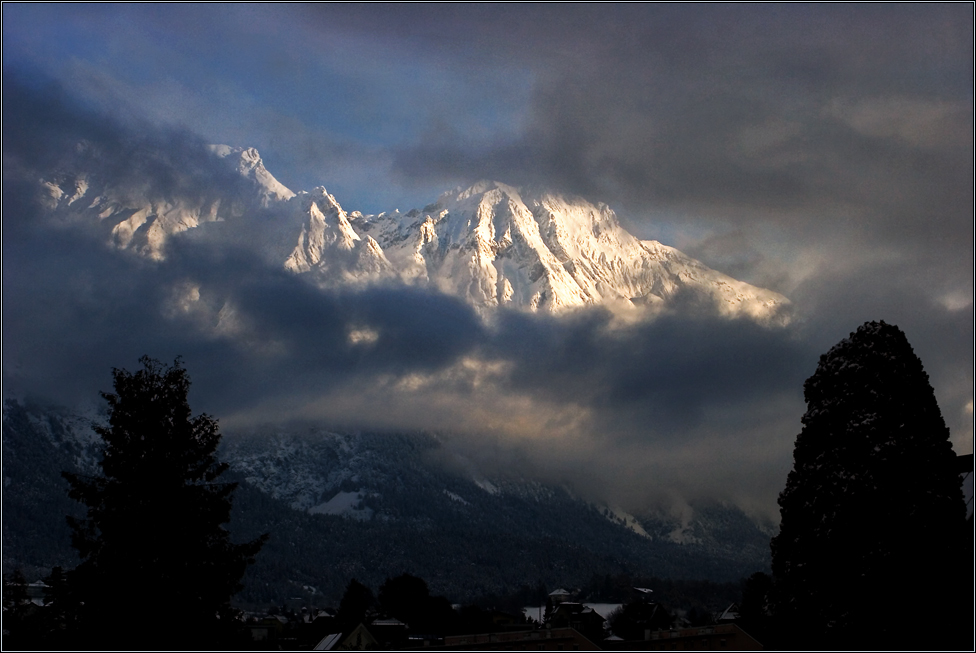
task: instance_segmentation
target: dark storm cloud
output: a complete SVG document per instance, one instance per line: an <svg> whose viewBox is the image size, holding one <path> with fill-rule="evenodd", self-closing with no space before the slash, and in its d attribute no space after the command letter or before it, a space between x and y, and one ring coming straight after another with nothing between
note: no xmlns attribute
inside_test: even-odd
<svg viewBox="0 0 976 653"><path fill-rule="evenodd" d="M125 120L101 113L68 94L61 85L37 70L5 68L3 74L3 127L5 166L18 166L22 175L29 170L43 175L63 174L76 167L83 158L86 171L104 179L111 179L114 187L154 198L206 196L217 187L231 193L243 191L246 187L241 177L211 154L200 137L185 130L154 126L136 119Z"/></svg>
<svg viewBox="0 0 976 653"><path fill-rule="evenodd" d="M311 10L322 22L382 34L387 47L465 70L474 78L493 68L528 74L534 80L524 129L489 140L473 137L440 117L414 145L398 149L395 168L405 177L420 181L495 178L515 184L534 182L610 203L640 228L653 230L659 218L705 224L780 225L797 241L821 247L838 232L872 250L882 244L912 249L925 266L947 257L971 259L973 22L971 5L631 6L401 8L379 13L352 8Z"/></svg>
<svg viewBox="0 0 976 653"><path fill-rule="evenodd" d="M825 273L796 288L795 300L809 305L809 315L802 327L803 338L817 351L824 352L864 322L880 319L901 328L921 360L935 390L947 424L956 439L958 453L966 453L971 444L973 415L964 408L973 398L974 324L970 290L946 282L944 269L921 269L897 256L873 263L859 274L851 276L842 270Z"/></svg>
<svg viewBox="0 0 976 653"><path fill-rule="evenodd" d="M174 247L166 262L150 263L124 252L112 252L86 228L38 228L4 242L4 347L8 389L44 393L75 402L104 382L110 366L129 366L144 353L167 360L182 354L197 383L197 392L210 411L235 411L259 401L293 394L310 396L360 376L437 370L478 345L482 335L480 323L469 307L452 298L419 291L374 288L356 292L324 292L297 277L262 265L250 252L214 250L189 243ZM201 289L199 312L175 311L173 291L190 282ZM351 328L371 329L378 337L372 346L356 346L348 337ZM239 331L222 334L219 325L221 307L232 305ZM11 207L26 205L8 196Z"/></svg>
<svg viewBox="0 0 976 653"><path fill-rule="evenodd" d="M480 65L531 71L534 82L523 131L488 143L436 125L415 146L399 149L397 162L402 175L423 178L494 177L521 185L527 180L608 202L640 236L661 238L663 222L672 233L688 232L681 249L735 276L788 294L797 310L796 333L812 349L829 347L865 320L884 319L905 326L927 365L963 451L971 448L972 357L973 237L973 14L971 5L653 6L617 8L459 8L441 15L433 8L415 14L408 10L386 25L389 37L409 48L422 43L447 61L461 60L476 76Z"/></svg>
<svg viewBox="0 0 976 653"><path fill-rule="evenodd" d="M645 431L645 435L697 425L708 406L758 403L771 394L798 389L802 384L802 373L817 356L788 329L759 326L752 321L720 318L713 311L680 309L652 321L625 326L611 326L611 315L598 311L560 318L506 312L493 345L500 356L509 357L517 364L507 379L517 390L535 393L559 401L573 400L609 414L623 411L646 423L653 423L658 432Z"/></svg>
<svg viewBox="0 0 976 653"><path fill-rule="evenodd" d="M195 366L228 411L264 396L320 390L354 375L433 369L448 364L479 341L483 329L471 309L455 299L418 290L375 287L356 292L322 292L283 270L263 264L254 249L240 249L243 238L229 238L230 246L218 244L221 235L229 229L253 227L263 216L243 216L236 226L209 225L215 238L175 239L164 262L149 262L131 253L110 250L101 231L91 225L51 223L41 205L38 179L61 168L69 175L78 163L75 155L79 141L98 154L83 161L115 184L151 198L241 197L243 181L191 134L139 125L139 129L83 108L52 82L30 86L11 73L4 78L4 333L5 371L15 386L77 399L113 365L124 366L145 353L162 358L182 355ZM199 309L188 313L172 307L181 301L173 292L189 284L203 289ZM231 304L244 332L222 337L216 332L222 306ZM351 328L370 329L377 339L368 346L353 346L347 337ZM254 344L272 345L270 354Z"/></svg>
<svg viewBox="0 0 976 653"><path fill-rule="evenodd" d="M193 20L144 21L133 8L125 16L140 28L111 40L119 53L158 28L164 34L139 61L157 77L126 83L85 60L86 104L34 71L4 71L3 336L5 390L32 390L76 401L108 388L111 366L133 366L143 353L167 360L182 354L194 381L194 409L245 420L314 417L365 427L426 428L462 433L464 446L515 471L534 466L549 478L636 505L664 489L770 506L785 477L803 409L802 380L814 372L818 356L866 320L883 319L903 327L930 374L950 427L972 448L972 14L970 6L680 6L330 5L291 7L278 15L250 8L202 35ZM794 300L795 321L782 330L718 318L691 298L653 323L625 325L599 310L558 318L502 312L485 325L464 303L436 293L386 287L325 293L253 255L262 213L204 228L189 238L174 238L165 262L149 262L107 247L105 234L44 221L36 203L37 180L84 161L123 186L163 197L239 194L241 181L202 147L215 134L240 134L234 145L259 145L273 173L273 157L341 176L381 197L393 179L423 190L489 177L519 185L535 183L609 203L640 229L655 219L716 230L688 253L733 258L748 281L759 275ZM179 67L200 55L209 68L178 78L185 88L156 88L169 52L184 51ZM776 226L776 252L756 236ZM290 178L336 185L306 170ZM323 78L323 59L340 72ZM328 125L311 122L314 116L339 117Z"/></svg>
<svg viewBox="0 0 976 653"><path fill-rule="evenodd" d="M193 369L199 392L217 412L238 410L257 401L292 396L311 397L347 383L389 374L434 373L471 354L511 365L500 381L510 392L555 403L574 402L590 409L631 415L634 423L652 417L658 428L695 426L707 405L762 401L769 392L798 387L798 364L813 356L790 340L790 332L714 318L697 310L682 311L646 325L611 327L611 315L597 310L566 319L504 312L493 328L486 328L468 306L451 297L416 289L384 286L344 292L324 292L277 268L265 266L249 251L175 239L165 262L150 263L129 253L111 251L97 235L84 227L44 226L40 207L30 201L37 189L29 184L5 184L4 297L4 349L14 385L63 395L72 401L92 392L111 366L127 366L144 353L167 359L181 354ZM191 281L201 289L200 303L210 308L202 317L173 309L173 290ZM219 310L229 302L242 329L225 335L218 334ZM350 329L370 330L376 340L362 345L349 342ZM31 228L7 231L8 219L29 224ZM620 437L631 438L641 431L627 428Z"/></svg>
<svg viewBox="0 0 976 653"><path fill-rule="evenodd" d="M471 352L514 364L506 379L515 392L535 394L557 401L572 398L600 408L619 409L639 404L670 416L690 416L714 395L727 402L789 382L796 353L786 332L696 315L669 315L652 324L611 329L609 315L598 311L565 319L505 312L496 327L488 331L467 305L447 296L416 289L385 287L326 293L277 268L264 267L250 252L175 242L166 261L154 264L124 252L113 252L84 228L39 226L5 241L5 351L15 359L46 359L41 378L60 365L76 371L132 361L145 350L184 355L202 367L200 374L227 388L226 395L241 392L239 402L252 401L256 396L322 389L352 376L434 371ZM229 299L247 330L239 339L214 336L212 322L200 324L181 314L164 316L173 288L188 280L195 282L217 309ZM33 187L11 185L4 201L11 217L33 207L20 198ZM349 328L375 331L376 341L360 348L349 343ZM269 354L251 351L255 342L271 345Z"/></svg>

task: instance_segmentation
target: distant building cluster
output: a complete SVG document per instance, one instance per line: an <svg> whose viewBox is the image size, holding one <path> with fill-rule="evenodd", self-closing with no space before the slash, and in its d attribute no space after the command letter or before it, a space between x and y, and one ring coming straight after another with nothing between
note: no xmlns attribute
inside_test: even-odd
<svg viewBox="0 0 976 653"><path fill-rule="evenodd" d="M545 605L539 605L537 613L529 606L520 613L496 609L453 606L458 620L439 629L431 627L430 615L417 615L426 624L422 629L379 610L370 610L354 625L343 628L337 611L330 609L311 611L300 606L298 599L286 603L283 611L275 610L273 614L245 614L242 620L253 650L311 650L328 651L433 649L456 650L534 650L538 651L573 650L760 650L764 647L739 625L739 610L735 602L723 610L706 616L706 625L690 625L686 617L653 600L652 590L634 586L631 599L624 604L590 604L576 600L575 592L560 588L549 593ZM541 621L534 619L531 613L541 615ZM596 608L609 612L609 619Z"/></svg>

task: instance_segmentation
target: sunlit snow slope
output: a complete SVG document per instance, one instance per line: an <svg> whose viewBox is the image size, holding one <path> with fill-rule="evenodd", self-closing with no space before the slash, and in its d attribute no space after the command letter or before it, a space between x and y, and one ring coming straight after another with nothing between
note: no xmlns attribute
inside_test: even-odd
<svg viewBox="0 0 976 653"><path fill-rule="evenodd" d="M161 188L150 179L135 188L87 173L80 156L77 173L43 181L44 200L55 214L71 220L86 219L101 226L111 244L158 260L165 259L167 239L207 223L225 222L218 232L230 238L245 239L237 232L261 225L262 237L253 239L264 258L323 287L385 282L425 285L462 298L483 312L499 306L557 313L591 304L628 309L638 307L665 308L677 301L705 302L721 314L775 322L785 320L786 297L731 278L657 241L641 241L624 229L610 207L543 191L524 191L498 182L484 181L448 192L424 209L368 215L347 211L322 187L296 194L272 177L255 150L216 145L207 152L217 168L233 175L233 184L222 178L211 187Z"/></svg>

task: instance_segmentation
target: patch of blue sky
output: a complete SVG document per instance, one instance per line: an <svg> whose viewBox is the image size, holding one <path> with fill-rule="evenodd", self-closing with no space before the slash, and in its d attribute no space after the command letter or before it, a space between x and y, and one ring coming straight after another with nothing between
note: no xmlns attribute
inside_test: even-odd
<svg viewBox="0 0 976 653"><path fill-rule="evenodd" d="M451 60L414 42L378 39L365 33L302 23L301 14L259 5L214 6L98 5L4 5L4 55L7 62L19 60L40 68L91 103L113 112L123 106L151 120L184 126L213 142L256 146L276 163L284 182L304 189L309 183L335 185L312 163L314 152L294 162L284 160L274 143L327 141L380 167L367 175L373 183L382 182L384 151L436 139L478 146L516 140L524 128L534 81L529 68ZM334 157L334 152L323 151L322 157Z"/></svg>

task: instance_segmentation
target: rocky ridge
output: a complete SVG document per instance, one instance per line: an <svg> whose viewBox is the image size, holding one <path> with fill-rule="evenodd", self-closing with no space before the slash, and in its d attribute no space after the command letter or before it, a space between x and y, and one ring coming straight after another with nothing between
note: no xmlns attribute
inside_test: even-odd
<svg viewBox="0 0 976 653"><path fill-rule="evenodd" d="M542 190L523 190L490 180L450 191L421 210L365 215L357 211L347 212L324 187L294 193L272 177L254 148L210 147L214 165L235 176L234 182L195 188L151 192L152 188L123 188L85 172L85 158L75 164L76 172L42 182L44 201L54 216L97 224L115 247L133 250L152 259L165 259L168 240L208 224L217 224L223 237L255 241L261 257L327 288L376 283L399 283L425 286L462 298L482 312L501 306L556 314L592 305L618 309L662 309L684 300L703 302L723 316L742 316L766 323L785 323L789 301L781 295L731 278L657 241L640 240L623 228L611 207ZM233 233L246 221L261 232L258 238Z"/></svg>

